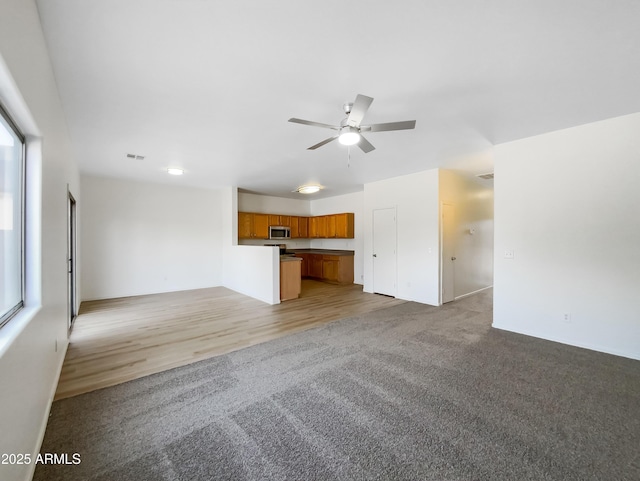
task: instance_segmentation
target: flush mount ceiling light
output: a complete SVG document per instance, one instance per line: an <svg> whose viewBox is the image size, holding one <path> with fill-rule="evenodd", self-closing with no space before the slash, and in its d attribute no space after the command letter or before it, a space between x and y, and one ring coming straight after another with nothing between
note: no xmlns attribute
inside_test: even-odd
<svg viewBox="0 0 640 481"><path fill-rule="evenodd" d="M305 194L312 194L318 192L321 188L320 186L316 185L303 185L305 186L301 186L295 190L293 192Z"/></svg>
<svg viewBox="0 0 640 481"><path fill-rule="evenodd" d="M170 175L177 175L175 176L183 175L184 171L183 169L177 168L168 168L167 171Z"/></svg>

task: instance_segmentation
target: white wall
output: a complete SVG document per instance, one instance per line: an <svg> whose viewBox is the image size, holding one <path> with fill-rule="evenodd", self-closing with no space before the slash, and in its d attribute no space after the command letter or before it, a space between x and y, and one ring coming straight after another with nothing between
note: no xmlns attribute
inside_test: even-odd
<svg viewBox="0 0 640 481"><path fill-rule="evenodd" d="M314 239L310 240L310 247L315 248L345 250L350 250L354 251L354 283L359 284L363 284L364 280L364 263L363 259L364 243L364 192L358 192L349 194L311 201L311 215L316 216L340 213L354 213L354 239Z"/></svg>
<svg viewBox="0 0 640 481"><path fill-rule="evenodd" d="M271 304L280 304L279 249L273 247L238 245L237 215L238 209L238 193L236 187L229 187L222 190L223 266L223 285L228 288Z"/></svg>
<svg viewBox="0 0 640 481"><path fill-rule="evenodd" d="M495 146L495 240L494 327L633 358L640 358L640 124L639 113ZM514 259L504 259L505 250L513 250ZM564 320L564 313L570 313L569 323Z"/></svg>
<svg viewBox="0 0 640 481"><path fill-rule="evenodd" d="M438 169L430 170L367 184L364 187L364 254L363 258L364 280L364 292L373 292L373 267L372 256L373 210L394 207L397 213L397 288L396 297L432 305L439 305L439 218Z"/></svg>
<svg viewBox="0 0 640 481"><path fill-rule="evenodd" d="M494 229L493 214L493 186L491 182L472 179L467 175L452 170L440 169L439 174L439 179L440 202L449 203L455 205L455 226L456 232L454 272L454 296L458 297L466 295L491 286L493 282L493 233ZM472 228L474 233L469 233Z"/></svg>
<svg viewBox="0 0 640 481"><path fill-rule="evenodd" d="M310 216L310 204L309 199L293 199L253 194L245 193L238 193L238 210L242 212L247 212L266 213L287 215Z"/></svg>
<svg viewBox="0 0 640 481"><path fill-rule="evenodd" d="M56 384L67 346L66 228L67 220L67 185L75 197L80 211L83 200L80 194L78 170L70 146L70 141L35 3L31 0L2 0L0 20L0 100L28 139L27 168L27 275L26 308L0 330L0 453L25 453L35 456L39 450ZM0 464L0 479L10 481L30 479L35 465L14 465Z"/></svg>
<svg viewBox="0 0 640 481"><path fill-rule="evenodd" d="M219 286L222 282L222 191L137 182L83 175L81 179L83 198L83 220L81 228L82 243L84 247L81 259L83 300L103 299Z"/></svg>

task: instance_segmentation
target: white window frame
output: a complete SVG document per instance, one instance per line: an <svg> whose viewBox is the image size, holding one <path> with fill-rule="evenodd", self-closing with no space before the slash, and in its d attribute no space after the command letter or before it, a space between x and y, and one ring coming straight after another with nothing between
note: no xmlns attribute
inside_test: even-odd
<svg viewBox="0 0 640 481"><path fill-rule="evenodd" d="M26 183L25 179L26 167L26 139L11 117L0 103L0 114L21 142L21 159L19 184L19 200L20 204L19 229L20 241L19 239L20 249L20 299L18 303L7 311L0 314L0 329L4 326L24 307L25 291L25 231Z"/></svg>

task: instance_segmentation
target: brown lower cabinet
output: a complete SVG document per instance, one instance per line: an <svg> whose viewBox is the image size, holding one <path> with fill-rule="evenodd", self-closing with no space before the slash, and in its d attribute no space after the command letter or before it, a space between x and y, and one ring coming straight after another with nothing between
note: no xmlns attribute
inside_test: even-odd
<svg viewBox="0 0 640 481"><path fill-rule="evenodd" d="M296 257L298 257L302 259L301 264L301 276L302 278L310 276L308 275L308 271L309 255L307 254L296 254Z"/></svg>
<svg viewBox="0 0 640 481"><path fill-rule="evenodd" d="M282 301L298 298L301 291L301 261L297 260L280 261L280 297Z"/></svg>
<svg viewBox="0 0 640 481"><path fill-rule="evenodd" d="M302 258L301 273L301 277L307 277L331 283L342 284L352 284L354 280L354 273L353 256L329 255L323 254L299 253L295 256Z"/></svg>
<svg viewBox="0 0 640 481"><path fill-rule="evenodd" d="M309 254L308 271L308 276L315 278L323 278L323 255L317 254Z"/></svg>

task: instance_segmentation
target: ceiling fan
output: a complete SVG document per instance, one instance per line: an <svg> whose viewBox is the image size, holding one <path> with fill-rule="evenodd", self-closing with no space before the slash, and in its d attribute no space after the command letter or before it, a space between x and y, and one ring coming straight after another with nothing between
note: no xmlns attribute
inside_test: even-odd
<svg viewBox="0 0 640 481"><path fill-rule="evenodd" d="M414 129L416 120L365 125L360 125L374 98L358 94L354 103L345 103L343 107L347 117L337 126L294 118L290 118L289 122L296 123L330 129L339 131L337 134L310 147L306 150L314 150L336 139L343 145L352 145L357 144L363 152L368 153L376 148L362 136L362 132L373 132Z"/></svg>

